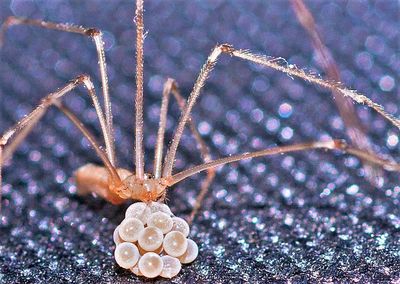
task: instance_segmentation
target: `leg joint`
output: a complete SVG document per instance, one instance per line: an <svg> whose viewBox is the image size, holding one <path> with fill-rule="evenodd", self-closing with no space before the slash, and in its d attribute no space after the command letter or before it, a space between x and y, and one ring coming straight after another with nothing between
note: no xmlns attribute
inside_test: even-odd
<svg viewBox="0 0 400 284"><path fill-rule="evenodd" d="M226 53L230 55L233 55L234 50L235 50L233 46L234 45L231 45L226 43L224 44L219 45L219 47L221 51L221 52Z"/></svg>
<svg viewBox="0 0 400 284"><path fill-rule="evenodd" d="M86 35L93 38L98 36L102 36L100 35L102 34L100 30L96 28L88 28L90 29L86 29L85 32Z"/></svg>
<svg viewBox="0 0 400 284"><path fill-rule="evenodd" d="M84 84L89 91L90 94L94 89L94 85L92 81L90 76L86 74L82 74L73 80L73 83L76 85Z"/></svg>
<svg viewBox="0 0 400 284"><path fill-rule="evenodd" d="M3 24L5 27L9 27L13 25L15 25L21 23L21 20L18 18L14 16L10 16L8 17L7 17Z"/></svg>
<svg viewBox="0 0 400 284"><path fill-rule="evenodd" d="M50 95L42 99L41 100L41 104L39 105L42 105L46 107L51 105L54 104L55 100L55 99L51 93Z"/></svg>
<svg viewBox="0 0 400 284"><path fill-rule="evenodd" d="M80 75L74 79L72 80L76 85L84 83L88 81L92 81L91 80L90 76L86 74L81 74L83 75Z"/></svg>
<svg viewBox="0 0 400 284"><path fill-rule="evenodd" d="M334 144L336 149L345 150L348 148L348 143L343 139L335 139L337 140L333 140Z"/></svg>
<svg viewBox="0 0 400 284"><path fill-rule="evenodd" d="M175 79L171 78L167 78L166 84L170 84L171 85L171 89L173 90L177 90L178 89L178 85Z"/></svg>

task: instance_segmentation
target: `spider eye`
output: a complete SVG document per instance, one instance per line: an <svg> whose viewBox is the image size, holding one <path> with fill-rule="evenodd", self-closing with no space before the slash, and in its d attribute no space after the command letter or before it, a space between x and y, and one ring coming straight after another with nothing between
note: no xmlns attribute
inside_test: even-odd
<svg viewBox="0 0 400 284"><path fill-rule="evenodd" d="M144 179L149 180L154 179L154 176L151 174L146 173L144 176Z"/></svg>

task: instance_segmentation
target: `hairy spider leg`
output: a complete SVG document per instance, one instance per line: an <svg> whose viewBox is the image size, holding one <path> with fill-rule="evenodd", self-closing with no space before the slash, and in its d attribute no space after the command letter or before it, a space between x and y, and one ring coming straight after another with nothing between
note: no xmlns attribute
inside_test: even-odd
<svg viewBox="0 0 400 284"><path fill-rule="evenodd" d="M170 177L166 178L168 186L171 186L193 175L211 168L215 168L230 163L253 158L274 155L300 151L316 149L339 150L380 166L389 171L400 171L400 164L377 156L368 152L347 145L347 143L343 140L331 140L329 141L319 141L295 144L286 146L276 147L258 151L239 154L226 157L193 167L178 173Z"/></svg>
<svg viewBox="0 0 400 284"><path fill-rule="evenodd" d="M331 53L326 45L325 45L319 32L313 16L307 7L303 0L291 0L293 8L299 22L307 32L312 42L315 51L321 61L322 67L325 71L328 79L337 82L341 81L341 77L339 69ZM374 153L370 142L366 134L363 126L350 99L344 97L336 92L332 92L333 99L338 109L345 126L348 135L353 145L358 148L369 152ZM379 185L379 180L383 174L382 169L370 163L364 163L363 167L364 167L366 174L366 178L374 185Z"/></svg>
<svg viewBox="0 0 400 284"><path fill-rule="evenodd" d="M177 102L182 112L185 105L185 100L181 95L177 84L175 80L170 78L165 82L163 90L159 124L156 147L155 149L154 172L155 179L161 178L162 170L162 162L165 130L166 126L168 107L171 92ZM211 168L207 170L207 174L201 184L200 191L197 197L188 221L189 225L193 221L194 217L199 209L201 203L208 191L209 187L215 176L215 168ZM208 147L198 131L195 123L192 117L189 117L188 122L190 130L196 142L204 163L211 161L211 156ZM166 192L165 191L163 199L165 199Z"/></svg>
<svg viewBox="0 0 400 284"><path fill-rule="evenodd" d="M136 23L136 85L135 108L135 145L134 154L136 177L139 179L144 179L144 156L143 139L144 135L143 130L144 125L143 118L143 86L144 74L143 70L144 58L144 47L143 49L144 41L144 32L143 11L144 13L143 4L143 0L137 0L136 3L135 21Z"/></svg>
<svg viewBox="0 0 400 284"><path fill-rule="evenodd" d="M208 57L200 72L185 106L174 135L166 156L163 171L163 177L169 177L172 173L175 160L176 151L183 133L185 125L205 83L216 63L219 56L224 53L231 55L229 56L240 58L253 63L276 70L291 76L300 78L304 80L335 92L351 99L357 103L364 104L376 111L393 124L400 129L400 120L385 111L383 107L369 99L369 98L336 82L329 82L295 67L287 66L280 64L280 59L251 53L249 50L235 50L232 45L224 44L216 46Z"/></svg>
<svg viewBox="0 0 400 284"><path fill-rule="evenodd" d="M39 20L15 17L13 16L9 16L0 28L0 47L3 45L6 32L10 26L19 25L23 25L34 26L47 29L83 35L92 38L95 44L98 58L98 64L102 85L102 91L105 111L105 122L102 122L101 125L104 137L107 155L112 165L116 163L115 158L113 122L111 106L111 102L109 94L108 78L107 73L106 59L104 49L104 45L101 31L95 28L89 28L68 24L49 22ZM90 83L90 87L94 85ZM104 120L102 116L100 119Z"/></svg>
<svg viewBox="0 0 400 284"><path fill-rule="evenodd" d="M61 105L60 99L65 95L69 93L80 85L91 81L87 75L81 75L57 91L48 95L42 99L40 104L30 113L22 118L22 119L3 134L0 138L0 150L2 158L0 161L0 172L5 161L5 153L7 153L7 149L6 147L10 140L10 139L14 138L17 144L11 144L12 150L13 150L23 141L19 137L19 135L24 135L21 137L26 137L32 130L37 122L42 118L49 108L51 106L55 106L62 110L66 115L67 113L63 110L67 109ZM90 132L84 127L82 122L78 118L74 117L73 119L67 115L88 140L93 147L106 168L113 182L117 184L121 182L118 174L115 168L111 163L106 154ZM94 89L88 89L88 93L93 101L94 105L98 105L97 97L95 94ZM101 121L102 113L101 111L98 115L100 123ZM0 185L0 205L1 203L1 183Z"/></svg>
<svg viewBox="0 0 400 284"><path fill-rule="evenodd" d="M357 103L364 104L376 111L393 124L400 129L400 120L385 112L384 108L367 97L336 82L329 82L298 68L281 64L280 59L254 54L247 50L237 50L228 44L222 44L216 46L208 57L199 74L192 91L186 103L171 143L166 155L162 175L167 181L168 186L177 182L176 179L181 180L195 173L198 173L197 168L189 172L183 171L187 174L179 174L172 176L172 172L175 160L176 152L186 124L190 117L191 110L196 102L206 81L217 62L219 56L224 53L234 57L240 58L250 62L282 72L290 76L297 77L309 82L328 89L352 100ZM397 170L397 164L389 160L383 159L374 153L370 153L350 147L338 147L369 162L375 164L380 165L389 170ZM281 152L287 150L302 150L318 148L325 148L332 149L333 145L337 145L336 140L332 142L315 142L282 147L277 147L276 151ZM206 170L213 168L221 162L223 164L231 161L232 158L243 159L249 158L251 154L242 154L226 158L214 165L213 161L197 167ZM264 152L255 152L254 157L260 155L264 155ZM201 200L200 203L196 203L195 207L199 208L201 205ZM265 150L267 155L271 150Z"/></svg>

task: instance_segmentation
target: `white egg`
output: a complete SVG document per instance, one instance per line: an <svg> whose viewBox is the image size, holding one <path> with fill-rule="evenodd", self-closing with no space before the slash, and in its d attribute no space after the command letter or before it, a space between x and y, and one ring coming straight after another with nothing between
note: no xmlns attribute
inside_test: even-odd
<svg viewBox="0 0 400 284"><path fill-rule="evenodd" d="M120 267L128 269L135 266L138 261L140 256L139 253L138 248L133 244L128 242L124 242L122 243L117 245L114 255L117 263Z"/></svg>
<svg viewBox="0 0 400 284"><path fill-rule="evenodd" d="M171 217L167 214L163 212L154 212L156 213L152 213L148 219L148 226L153 226L159 228L162 232L164 234L170 232L173 226L173 222Z"/></svg>
<svg viewBox="0 0 400 284"><path fill-rule="evenodd" d="M148 278L154 278L158 276L159 276L163 269L163 262L161 258L158 254L151 252L149 252L145 254L140 258L138 265L140 271L143 275L144 276Z"/></svg>
<svg viewBox="0 0 400 284"><path fill-rule="evenodd" d="M162 245L163 241L163 234L161 230L155 227L145 227L139 234L138 242L139 246L145 250L146 251L154 251L156 250Z"/></svg>
<svg viewBox="0 0 400 284"><path fill-rule="evenodd" d="M180 272L181 268L181 264L180 262L177 258L166 255L164 256L161 257L161 258L163 262L163 269L161 273L161 276L165 278L172 278L174 277Z"/></svg>
<svg viewBox="0 0 400 284"><path fill-rule="evenodd" d="M113 234L113 238L115 245L117 245L123 242L124 241L120 238L119 233L119 227L121 226L117 226L114 231Z"/></svg>
<svg viewBox="0 0 400 284"><path fill-rule="evenodd" d="M189 234L190 232L190 229L188 223L183 219L178 217L174 217L172 218L173 224L172 231L177 231L181 232L186 238Z"/></svg>
<svg viewBox="0 0 400 284"><path fill-rule="evenodd" d="M149 206L152 213L158 212L162 212L168 214L169 216L173 216L173 215L170 209L166 204L159 202L151 202Z"/></svg>
<svg viewBox="0 0 400 284"><path fill-rule="evenodd" d="M151 211L147 204L143 202L136 202L128 207L125 214L125 218L131 218L131 217L139 219L145 226L147 224L147 220L151 213Z"/></svg>
<svg viewBox="0 0 400 284"><path fill-rule="evenodd" d="M187 240L185 236L180 232L176 231L172 231L167 234L164 239L163 244L164 251L169 255L174 257L178 257L184 254L187 248Z"/></svg>
<svg viewBox="0 0 400 284"><path fill-rule="evenodd" d="M144 228L144 225L139 219L131 217L130 218L124 219L120 225L119 228L119 235L124 241L135 242L137 241L140 233Z"/></svg>
<svg viewBox="0 0 400 284"><path fill-rule="evenodd" d="M186 252L181 256L179 258L180 262L184 264L187 264L192 262L197 258L198 254L198 247L196 243L193 240L189 239L188 238L187 243L188 243Z"/></svg>

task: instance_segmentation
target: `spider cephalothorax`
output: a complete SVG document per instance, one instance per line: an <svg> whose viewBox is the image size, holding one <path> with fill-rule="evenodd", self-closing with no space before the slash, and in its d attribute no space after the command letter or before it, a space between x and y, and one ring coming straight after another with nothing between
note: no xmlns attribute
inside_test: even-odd
<svg viewBox="0 0 400 284"><path fill-rule="evenodd" d="M133 174L129 175L129 176L122 180L122 185L115 190L121 197L126 199L130 198L134 200L139 200L145 202L158 201L164 194L167 186L162 183L163 179L155 179L149 174L145 174L144 179L139 179Z"/></svg>
<svg viewBox="0 0 400 284"><path fill-rule="evenodd" d="M121 168L117 169L118 177L117 179L110 175L106 168L92 164L88 164L76 170L75 175L79 195L84 195L90 193L94 193L99 196L108 200L114 204L120 204L128 200L147 202L157 201L164 196L167 186L164 179L155 179L149 174L145 174L143 179L137 178L136 175L128 170Z"/></svg>

